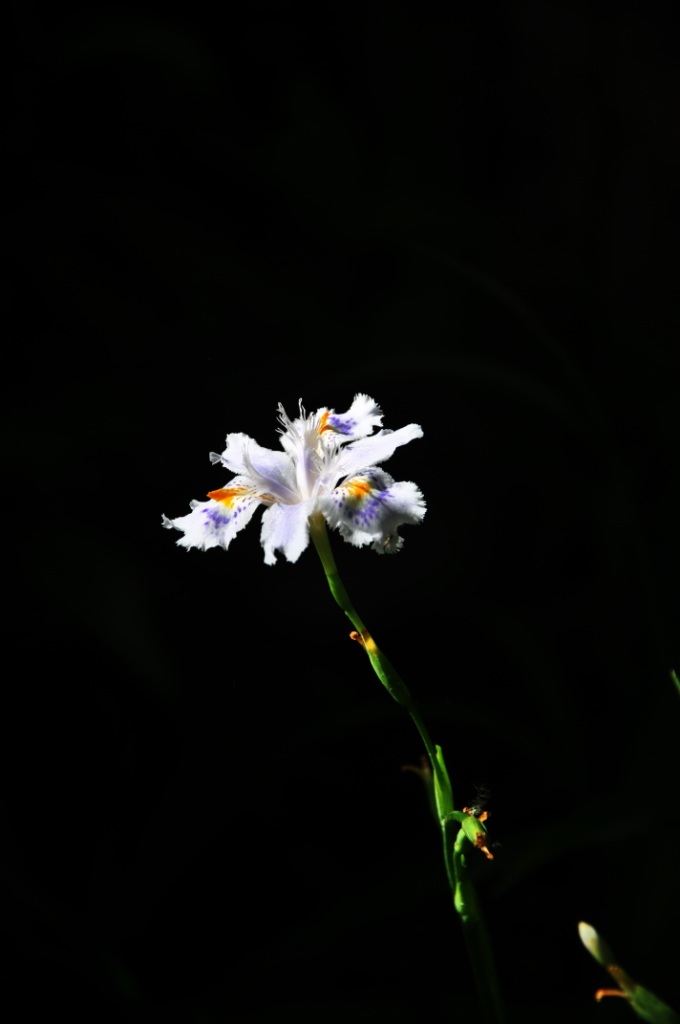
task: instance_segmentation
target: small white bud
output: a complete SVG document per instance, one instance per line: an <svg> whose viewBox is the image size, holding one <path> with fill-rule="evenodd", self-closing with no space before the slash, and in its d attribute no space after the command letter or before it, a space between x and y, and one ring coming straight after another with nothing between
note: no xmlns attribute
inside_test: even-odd
<svg viewBox="0 0 680 1024"><path fill-rule="evenodd" d="M584 946L597 962L606 968L615 963L615 959L613 953L605 941L601 938L593 927L589 924L585 922L579 922L578 927L579 936Z"/></svg>

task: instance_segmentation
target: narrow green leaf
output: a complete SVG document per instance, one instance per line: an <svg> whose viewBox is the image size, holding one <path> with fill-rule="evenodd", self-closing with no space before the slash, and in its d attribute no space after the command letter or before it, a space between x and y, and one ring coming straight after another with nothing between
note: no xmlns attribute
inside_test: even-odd
<svg viewBox="0 0 680 1024"><path fill-rule="evenodd" d="M437 745L435 747L437 764L440 768L440 772L434 772L435 791L436 805L440 821L444 821L444 819L454 811L452 789L441 746Z"/></svg>
<svg viewBox="0 0 680 1024"><path fill-rule="evenodd" d="M671 669L670 673L672 681L673 681L678 692L680 695L680 680L677 675L675 671Z"/></svg>

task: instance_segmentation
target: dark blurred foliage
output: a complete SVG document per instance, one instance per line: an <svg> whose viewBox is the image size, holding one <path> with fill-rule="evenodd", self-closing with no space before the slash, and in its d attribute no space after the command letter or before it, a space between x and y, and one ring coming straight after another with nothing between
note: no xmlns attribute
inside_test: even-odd
<svg viewBox="0 0 680 1024"><path fill-rule="evenodd" d="M276 405L346 408L359 390L379 400L389 427L420 421L425 437L399 451L385 468L424 489L429 513L394 559L335 544L343 578L376 638L406 678L447 757L460 805L488 785L495 861L470 857L494 942L511 1022L633 1020L622 1000L596 1006L592 992L607 980L577 941L578 919L600 928L632 975L677 1007L679 701L668 672L680 668L677 221L679 67L671 4L525 4L368 4L353 8L260 2L240 7L15 3L5 49L12 90L4 131L7 258L2 419L5 495L2 871L3 991L14 1023L59 1013L71 1021L300 1022L476 1020L475 997L459 926L450 907L437 836L417 777L400 770L422 756L415 729L379 686L331 598L312 549L295 565L264 566L255 524L225 552L183 552L159 523L226 480L207 460L233 430L275 446Z"/></svg>

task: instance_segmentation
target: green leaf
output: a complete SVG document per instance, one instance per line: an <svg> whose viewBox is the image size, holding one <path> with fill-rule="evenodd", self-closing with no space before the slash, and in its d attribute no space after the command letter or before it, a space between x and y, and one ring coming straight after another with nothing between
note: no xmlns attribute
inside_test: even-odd
<svg viewBox="0 0 680 1024"><path fill-rule="evenodd" d="M637 984L634 993L630 998L630 1005L638 1017L653 1024L679 1024L680 1019L674 1011L651 992Z"/></svg>
<svg viewBox="0 0 680 1024"><path fill-rule="evenodd" d="M454 811L453 797L451 785L442 750L440 746L436 745L435 749L436 753L437 764L440 770L434 772L435 795L437 811L441 822Z"/></svg>
<svg viewBox="0 0 680 1024"><path fill-rule="evenodd" d="M671 678L674 683L679 694L680 694L680 680L678 676L674 670L670 671Z"/></svg>

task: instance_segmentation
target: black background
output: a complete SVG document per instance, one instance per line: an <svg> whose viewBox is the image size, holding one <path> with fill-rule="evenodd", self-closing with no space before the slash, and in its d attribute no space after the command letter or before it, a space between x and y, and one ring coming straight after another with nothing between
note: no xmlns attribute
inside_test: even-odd
<svg viewBox="0 0 680 1024"><path fill-rule="evenodd" d="M377 640L403 674L448 762L459 806L488 785L495 861L471 856L512 1021L632 1020L622 1000L595 1005L592 992L608 980L578 943L578 920L598 926L631 974L678 1007L678 699L668 673L679 665L677 182L679 71L668 6L521 3L504 5L366 4L357 9L260 3L219 15L209 7L15 4L9 55L12 93L4 132L8 255L3 401L5 602L1 867L4 997L21 1001L17 1021L58 1009L74 1021L367 1021L476 1020L474 988L444 877L438 838L417 776L400 771L423 753L411 723L380 687L326 588L315 552L267 568L254 523L225 552L183 552L159 523L227 480L207 459L236 430L276 446L276 405L346 409L360 390L380 402L388 428L419 421L425 437L399 450L385 469L422 487L429 511L394 559L334 543L344 581Z"/></svg>

